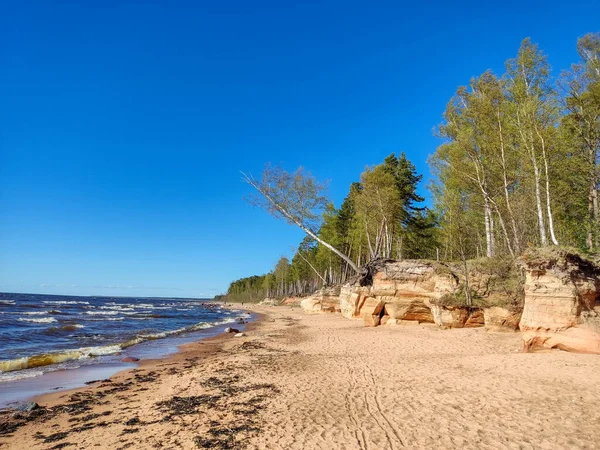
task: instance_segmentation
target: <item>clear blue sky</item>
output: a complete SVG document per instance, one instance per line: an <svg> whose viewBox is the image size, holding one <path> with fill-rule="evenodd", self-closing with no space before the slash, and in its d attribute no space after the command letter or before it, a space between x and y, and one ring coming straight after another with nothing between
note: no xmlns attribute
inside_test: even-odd
<svg viewBox="0 0 600 450"><path fill-rule="evenodd" d="M239 1L202 2L52 1L4 1L0 7L0 291L89 295L211 296L225 290L230 279L268 271L303 235L242 201L249 188L240 181L239 169L259 174L265 162L279 163L291 170L302 164L320 179L330 178L331 196L338 206L352 181L357 180L365 165L378 163L391 152L405 151L420 171L428 176L426 160L438 143L431 133L455 88L489 68L501 74L505 59L515 56L521 40L529 35L548 54L556 74L576 60L576 38L600 27L600 3L539 1L459 2Z"/></svg>

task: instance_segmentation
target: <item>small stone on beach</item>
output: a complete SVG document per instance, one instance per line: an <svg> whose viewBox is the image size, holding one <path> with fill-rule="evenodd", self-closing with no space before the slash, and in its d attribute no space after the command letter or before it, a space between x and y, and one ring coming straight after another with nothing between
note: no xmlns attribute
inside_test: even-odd
<svg viewBox="0 0 600 450"><path fill-rule="evenodd" d="M241 333L237 333L233 336L236 337L244 337L245 335L246 334L239 332Z"/></svg>
<svg viewBox="0 0 600 450"><path fill-rule="evenodd" d="M40 406L35 402L30 402L23 404L19 405L15 408L14 409L18 411L25 412L33 411L34 410L39 409Z"/></svg>
<svg viewBox="0 0 600 450"><path fill-rule="evenodd" d="M139 358L131 357L126 357L121 359L121 362L136 362L140 360Z"/></svg>

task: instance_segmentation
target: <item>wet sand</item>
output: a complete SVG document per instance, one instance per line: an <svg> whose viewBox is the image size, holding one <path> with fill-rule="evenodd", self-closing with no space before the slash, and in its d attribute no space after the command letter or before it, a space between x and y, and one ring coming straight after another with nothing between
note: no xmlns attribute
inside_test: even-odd
<svg viewBox="0 0 600 450"><path fill-rule="evenodd" d="M126 369L137 367L138 363L127 363L122 361L123 358L133 358L133 360L146 360L163 359L178 352L179 348L187 344L215 337L220 334L227 325L220 325L188 333L168 336L162 339L148 340L127 348L118 354L102 356L85 362L79 367L50 371L37 376L6 382L0 382L0 411L31 400L34 397L53 392L60 392L85 386L88 381L109 378ZM245 324L231 324L242 331L246 328ZM248 319L253 320L252 314Z"/></svg>
<svg viewBox="0 0 600 450"><path fill-rule="evenodd" d="M183 347L181 352L159 361L145 361L137 368L78 390L47 395L37 399L43 410L0 418L0 449L102 448L113 449L183 448L316 449L389 449L412 448L533 449L598 448L600 441L600 356L556 352L522 354L519 334L486 332L482 329L440 330L431 325L406 325L363 328L361 321L349 321L338 315L306 315L290 307L252 308L265 316L247 329L244 338L225 335Z"/></svg>

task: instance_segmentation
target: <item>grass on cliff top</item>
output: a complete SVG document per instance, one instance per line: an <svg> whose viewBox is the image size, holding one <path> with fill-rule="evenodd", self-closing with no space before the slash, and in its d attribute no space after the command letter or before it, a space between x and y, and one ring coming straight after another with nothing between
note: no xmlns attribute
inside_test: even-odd
<svg viewBox="0 0 600 450"><path fill-rule="evenodd" d="M544 248L532 248L525 251L519 260L519 263L526 268L536 270L549 271L558 277L567 280L574 277L593 278L600 278L600 260L597 254L584 253L572 248L566 247L548 247Z"/></svg>
<svg viewBox="0 0 600 450"><path fill-rule="evenodd" d="M476 291L471 291L472 308L480 308L501 307L513 311L522 311L523 307L523 296L518 293L514 293L514 295L494 295L485 298L478 295ZM459 307L464 308L468 307L467 300L464 289L454 294L446 294L436 301L432 301L432 303L440 306L451 307Z"/></svg>
<svg viewBox="0 0 600 450"><path fill-rule="evenodd" d="M529 267L542 266L548 268L556 266L566 267L567 264L576 264L580 266L589 266L589 268L600 273L600 253L594 252L595 253L584 252L572 247L556 246L551 246L547 247L533 247L529 248L521 255L520 260Z"/></svg>
<svg viewBox="0 0 600 450"><path fill-rule="evenodd" d="M497 306L513 310L522 310L524 301L524 273L514 259L503 257L495 257L493 258L481 258L467 261L469 280L469 290L472 301L472 307L483 308ZM443 264L447 269L449 274L453 275L458 280L459 286L457 292L444 295L435 303L442 306L467 307L467 297L465 293L465 269L463 263L457 262Z"/></svg>

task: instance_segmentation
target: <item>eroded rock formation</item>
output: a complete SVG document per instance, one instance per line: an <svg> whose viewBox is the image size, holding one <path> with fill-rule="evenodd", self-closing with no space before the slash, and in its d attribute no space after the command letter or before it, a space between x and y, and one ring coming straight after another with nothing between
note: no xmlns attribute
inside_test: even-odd
<svg viewBox="0 0 600 450"><path fill-rule="evenodd" d="M333 286L331 287L324 287L317 291L312 295L302 300L300 304L304 311L312 313L329 312L340 312L340 286Z"/></svg>
<svg viewBox="0 0 600 450"><path fill-rule="evenodd" d="M525 349L546 348L557 348L570 351L600 354L600 268L575 254L563 251L554 251L547 255L531 254L524 255L521 262L526 271L525 298L524 308L519 326L523 333Z"/></svg>
<svg viewBox="0 0 600 450"><path fill-rule="evenodd" d="M521 316L521 311L515 311L501 307L491 307L483 309L485 328L494 331L505 331L510 330L514 331L518 329Z"/></svg>
<svg viewBox="0 0 600 450"><path fill-rule="evenodd" d="M363 320L365 326L373 326L412 323L435 323L443 328L484 327L493 331L522 330L526 349L540 348L557 348L565 350L600 354L600 268L574 254L557 250L526 254L522 257L520 265L524 273L515 277L515 265L496 268L497 260L473 261L469 282L471 297L478 299L473 308L464 306L464 277L459 268L435 262L411 260L393 261L386 260L372 267L368 277L371 285L361 286L359 282L349 283L339 288L325 288L302 301L302 306L307 312L340 311L345 318ZM511 276L506 275L508 270L513 271Z"/></svg>
<svg viewBox="0 0 600 450"><path fill-rule="evenodd" d="M458 284L457 280L450 270L436 263L425 261L404 260L384 263L372 276L372 286L345 285L340 291L340 309L345 318L363 318L366 325L375 326L381 323L398 323L402 321L435 322L431 308L431 301L440 298L444 295L453 292Z"/></svg>

